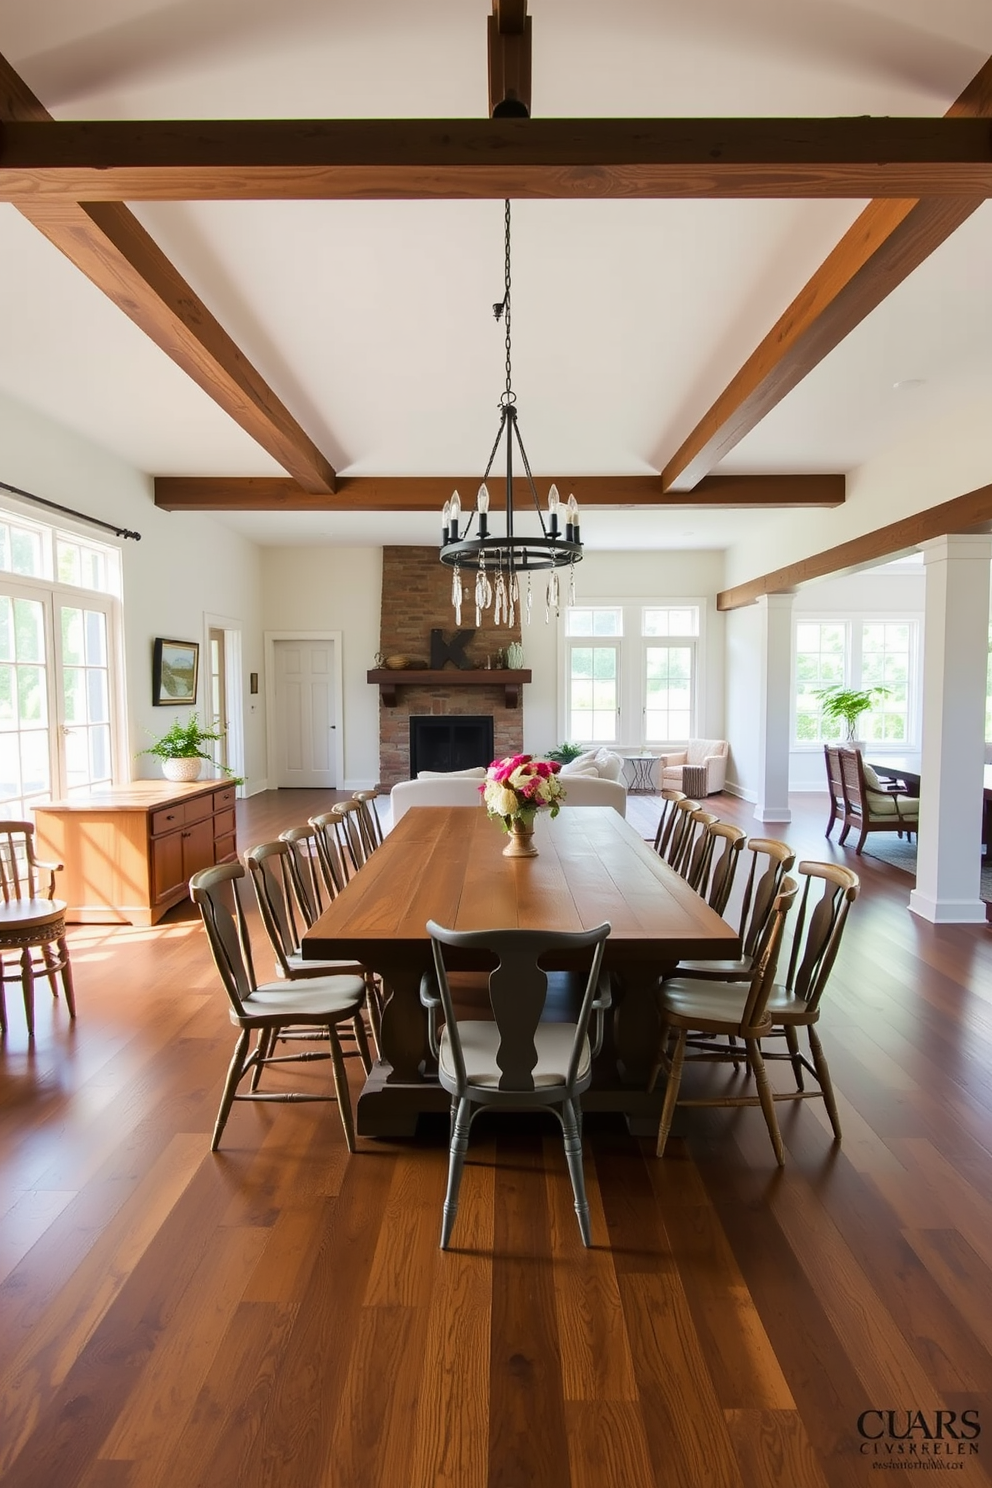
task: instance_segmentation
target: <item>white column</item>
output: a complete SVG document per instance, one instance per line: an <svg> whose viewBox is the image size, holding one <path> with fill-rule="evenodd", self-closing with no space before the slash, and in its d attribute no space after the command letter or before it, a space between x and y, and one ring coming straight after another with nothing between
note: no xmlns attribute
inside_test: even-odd
<svg viewBox="0 0 992 1488"><path fill-rule="evenodd" d="M980 895L984 752L984 729L992 535L948 535L923 544L926 580L920 821L916 887L910 897L909 910L934 923L985 923L986 915Z"/></svg>
<svg viewBox="0 0 992 1488"><path fill-rule="evenodd" d="M772 594L761 597L757 603L762 614L761 677L759 696L756 700L756 719L759 741L759 773L758 800L754 813L756 820L764 822L791 822L789 802L789 773L792 654L792 594Z"/></svg>

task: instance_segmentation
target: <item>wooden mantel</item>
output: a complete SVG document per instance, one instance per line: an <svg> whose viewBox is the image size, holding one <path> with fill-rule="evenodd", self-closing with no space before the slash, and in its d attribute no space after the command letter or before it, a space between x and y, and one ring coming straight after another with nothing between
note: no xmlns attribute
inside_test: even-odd
<svg viewBox="0 0 992 1488"><path fill-rule="evenodd" d="M505 691L505 706L509 709L519 708L521 684L530 682L532 678L531 670L480 669L464 670L446 668L442 670L390 669L374 669L367 672L368 683L379 685L382 703L387 707L395 707L397 703L397 689L401 686L486 686L503 687Z"/></svg>

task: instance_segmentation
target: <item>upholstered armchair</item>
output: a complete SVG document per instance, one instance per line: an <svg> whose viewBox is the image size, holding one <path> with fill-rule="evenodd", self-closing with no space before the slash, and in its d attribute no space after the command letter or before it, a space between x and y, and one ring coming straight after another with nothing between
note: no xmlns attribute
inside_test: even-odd
<svg viewBox="0 0 992 1488"><path fill-rule="evenodd" d="M686 789L688 795L697 795L696 789L689 791L683 783L683 767L701 768L705 770L705 791L701 793L707 795L721 791L724 787L729 751L727 740L689 740L686 750L676 753L668 753L660 756L660 774L659 785L661 789Z"/></svg>

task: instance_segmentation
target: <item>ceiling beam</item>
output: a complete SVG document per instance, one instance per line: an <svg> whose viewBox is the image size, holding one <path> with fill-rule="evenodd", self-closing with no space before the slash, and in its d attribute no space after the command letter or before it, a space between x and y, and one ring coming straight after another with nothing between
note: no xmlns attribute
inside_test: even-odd
<svg viewBox="0 0 992 1488"><path fill-rule="evenodd" d="M488 19L489 112L491 117L529 117L531 111L532 71L532 19L527 14L527 0L493 0L493 13Z"/></svg>
<svg viewBox="0 0 992 1488"><path fill-rule="evenodd" d="M992 130L983 118L856 118L852 119L667 119L307 120L15 122L0 126L0 199L15 202L69 197L72 201L246 199L577 197L986 197L992 194Z"/></svg>
<svg viewBox="0 0 992 1488"><path fill-rule="evenodd" d="M946 535L992 530L992 484L903 518L896 522L717 594L717 610L727 611L753 604L764 595L790 592L811 580L853 572L870 564L884 562L916 549L923 542Z"/></svg>
<svg viewBox="0 0 992 1488"><path fill-rule="evenodd" d="M982 204L982 196L901 201L877 200L864 210L665 466L663 479L666 489L688 491L709 472L818 364ZM947 118L992 118L992 62L990 58L948 111Z"/></svg>
<svg viewBox="0 0 992 1488"><path fill-rule="evenodd" d="M125 205L114 202L49 201L37 197L19 204L23 214L215 401L243 429L310 493L329 493L335 489L335 470L258 372ZM47 112L9 65L0 57L0 118L44 119Z"/></svg>
<svg viewBox="0 0 992 1488"><path fill-rule="evenodd" d="M170 511L438 512L455 487L461 492L466 508L471 508L480 478L475 476L388 477L338 477L334 496L310 495L293 481L279 478L226 478L158 477L155 481L155 506ZM719 510L840 506L845 499L845 476L826 475L716 476L700 484L689 497L663 493L659 476L558 476L553 478L564 497L573 492L583 509L608 508L704 509ZM495 511L505 507L505 479L493 476L487 481ZM544 475L537 478L542 497L553 479ZM517 509L527 506L517 498Z"/></svg>

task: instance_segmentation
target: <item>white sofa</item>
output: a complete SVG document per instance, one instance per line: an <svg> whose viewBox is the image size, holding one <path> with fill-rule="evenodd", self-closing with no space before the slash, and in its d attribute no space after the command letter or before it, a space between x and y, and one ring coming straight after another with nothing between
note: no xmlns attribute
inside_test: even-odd
<svg viewBox="0 0 992 1488"><path fill-rule="evenodd" d="M401 782L392 788L390 799L393 826L413 806L482 806L482 800L478 787L484 777L484 770L481 776L453 775L437 775ZM566 793L562 807L610 806L622 816L626 816L626 789L622 783L593 776L575 775L563 777L562 784Z"/></svg>
<svg viewBox="0 0 992 1488"><path fill-rule="evenodd" d="M689 740L686 750L676 753L660 754L660 789L682 789L682 766L704 767L706 771L706 795L712 794L723 790L729 754L729 746L727 740Z"/></svg>

